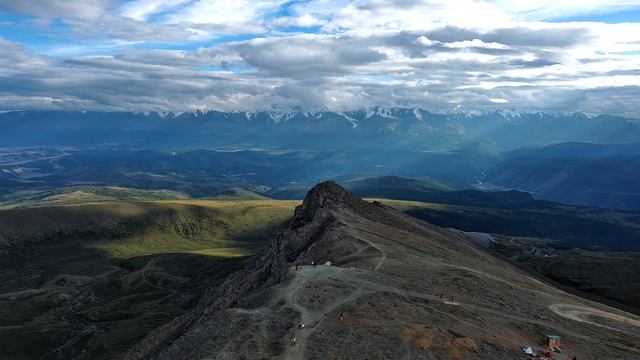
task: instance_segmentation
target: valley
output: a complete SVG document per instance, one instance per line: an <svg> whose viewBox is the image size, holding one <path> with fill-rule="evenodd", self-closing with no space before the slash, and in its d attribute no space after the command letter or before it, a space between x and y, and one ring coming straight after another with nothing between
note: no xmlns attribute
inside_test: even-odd
<svg viewBox="0 0 640 360"><path fill-rule="evenodd" d="M636 179L640 173L640 122L635 119L606 115L594 116L583 113L536 113L511 111L439 113L419 109L374 107L365 111L343 112L243 112L145 113L34 111L0 113L0 123L6 130L0 136L0 204L12 202L12 196L24 197L30 191L48 191L65 187L108 187L170 191L165 196L209 197L234 186L278 199L299 199L315 184L326 179L346 180L350 177L398 176L425 180L449 189L514 189L531 193L535 199L585 206L638 211L640 191Z"/></svg>

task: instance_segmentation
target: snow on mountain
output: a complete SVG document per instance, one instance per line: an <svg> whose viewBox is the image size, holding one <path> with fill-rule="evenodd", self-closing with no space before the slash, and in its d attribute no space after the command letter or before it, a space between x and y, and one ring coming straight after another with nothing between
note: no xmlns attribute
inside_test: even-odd
<svg viewBox="0 0 640 360"><path fill-rule="evenodd" d="M414 110L413 108L413 113L416 118L421 121L423 121L423 117L422 114L421 109L415 108Z"/></svg>
<svg viewBox="0 0 640 360"><path fill-rule="evenodd" d="M518 112L513 110L507 109L502 109L504 110L499 110L495 112L507 119L521 119L521 114Z"/></svg>
<svg viewBox="0 0 640 360"><path fill-rule="evenodd" d="M344 113L340 112L336 113L341 116L351 123L352 124L352 128L354 128L358 127L358 121L355 119L349 116Z"/></svg>
<svg viewBox="0 0 640 360"><path fill-rule="evenodd" d="M378 107L376 110L376 115L377 115L384 118L394 119L398 119L394 114L397 109L393 109L385 108Z"/></svg>
<svg viewBox="0 0 640 360"><path fill-rule="evenodd" d="M293 118L300 113L298 112L300 111L294 110L286 112L274 111L267 112L268 115L271 120L278 124L278 123L285 122Z"/></svg>

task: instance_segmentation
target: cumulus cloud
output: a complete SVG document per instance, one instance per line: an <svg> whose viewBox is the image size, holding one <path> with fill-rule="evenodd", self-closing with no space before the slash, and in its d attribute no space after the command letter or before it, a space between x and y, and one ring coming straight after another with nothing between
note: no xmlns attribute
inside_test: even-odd
<svg viewBox="0 0 640 360"><path fill-rule="evenodd" d="M278 1L138 0L124 2L91 0L74 7L73 2L51 1L34 2L36 6L0 0L1 11L45 19L60 18L67 27L62 30L45 25L43 30L69 41L43 48L6 37L0 43L0 108L87 109L147 111L186 111L202 109L237 110L260 110L299 107L311 110L328 109L339 111L377 105L427 108L434 110L473 110L506 107L529 110L606 112L640 117L635 100L640 94L640 24L570 23L542 21L555 13L576 14L597 13L608 10L603 1L586 1L567 11L560 2L517 2L458 0L312 0L301 2ZM630 1L613 1L611 7L625 9L633 5Z"/></svg>

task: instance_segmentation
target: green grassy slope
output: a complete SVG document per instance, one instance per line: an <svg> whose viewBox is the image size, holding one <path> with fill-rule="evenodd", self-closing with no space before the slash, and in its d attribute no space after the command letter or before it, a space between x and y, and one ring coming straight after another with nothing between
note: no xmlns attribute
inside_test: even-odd
<svg viewBox="0 0 640 360"><path fill-rule="evenodd" d="M151 202L114 202L55 207L24 208L0 211L0 251L8 252L15 248L23 251L25 247L76 245L80 248L91 248L103 250L111 256L128 257L168 252L201 250L211 247L225 247L232 244L252 247L265 231L276 227L291 214L296 201L253 200L239 201L211 200L172 200Z"/></svg>
<svg viewBox="0 0 640 360"><path fill-rule="evenodd" d="M22 208L0 210L0 358L27 359L48 357L77 358L84 354L85 358L100 359L114 358L146 335L148 331L169 321L194 306L205 289L221 281L230 273L242 266L247 256L262 247L273 235L280 223L291 216L297 201L250 200L244 201L204 200L173 200L149 202L114 202L66 206Z"/></svg>

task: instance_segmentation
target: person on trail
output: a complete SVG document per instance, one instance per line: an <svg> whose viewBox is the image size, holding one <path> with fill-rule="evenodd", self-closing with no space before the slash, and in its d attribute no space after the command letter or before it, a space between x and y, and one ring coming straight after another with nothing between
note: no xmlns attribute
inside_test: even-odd
<svg viewBox="0 0 640 360"><path fill-rule="evenodd" d="M340 320L343 320L343 315L341 312L340 316Z"/></svg>

